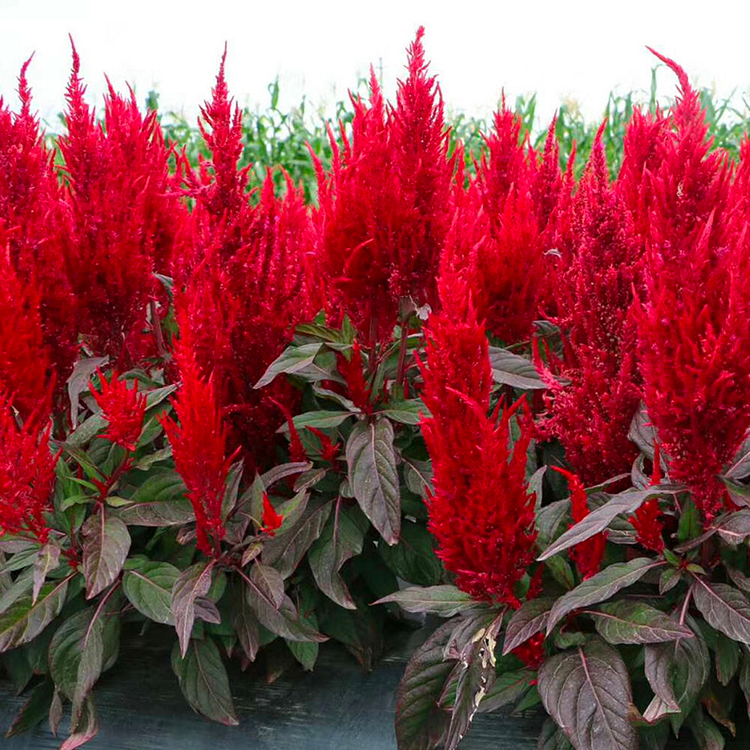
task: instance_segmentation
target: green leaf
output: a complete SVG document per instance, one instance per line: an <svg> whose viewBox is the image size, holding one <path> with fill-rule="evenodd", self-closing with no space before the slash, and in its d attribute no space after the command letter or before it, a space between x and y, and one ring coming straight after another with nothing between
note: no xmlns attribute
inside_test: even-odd
<svg viewBox="0 0 750 750"><path fill-rule="evenodd" d="M479 706L478 712L483 713L492 712L509 704L514 703L530 689L536 676L535 672L529 669L515 670L498 675L494 683L487 692Z"/></svg>
<svg viewBox="0 0 750 750"><path fill-rule="evenodd" d="M557 601L550 612L547 624L547 634L549 635L556 624L569 613L575 610L605 601L622 589L627 587L638 581L649 571L667 564L661 561L655 561L649 558L637 558L628 562L610 565L590 578L584 581Z"/></svg>
<svg viewBox="0 0 750 750"><path fill-rule="evenodd" d="M171 607L172 603L172 590L180 574L179 568L165 562L143 562L136 567L126 570L123 577L123 591L130 602L139 612L155 622L170 625L174 624Z"/></svg>
<svg viewBox="0 0 750 750"><path fill-rule="evenodd" d="M739 645L719 631L717 635L715 654L716 675L720 683L725 686L729 685L739 667L741 655Z"/></svg>
<svg viewBox="0 0 750 750"><path fill-rule="evenodd" d="M642 490L635 490L631 489L612 497L603 505L590 512L587 516L564 533L539 556L538 560L544 561L553 555L572 547L606 529L618 515L628 516L635 512L645 501L660 494L652 489Z"/></svg>
<svg viewBox="0 0 750 750"><path fill-rule="evenodd" d="M186 500L173 500L171 501L161 501L132 503L117 509L113 514L127 525L153 527L163 527L186 524L195 520L195 516L191 503Z"/></svg>
<svg viewBox="0 0 750 750"><path fill-rule="evenodd" d="M655 695L655 699L661 702L658 713L655 704L651 709L655 719L667 712L676 712L680 710L674 692L672 676L673 668L672 661L674 657L674 644L659 644L647 645L644 650L645 658L645 674L651 688Z"/></svg>
<svg viewBox="0 0 750 750"><path fill-rule="evenodd" d="M745 541L750 534L750 509L744 509L731 513L723 519L714 527L721 538L729 544L736 545Z"/></svg>
<svg viewBox="0 0 750 750"><path fill-rule="evenodd" d="M87 357L81 358L76 362L70 375L67 381L67 389L70 402L70 417L71 425L74 430L77 426L80 394L89 389L89 383L92 376L97 369L105 365L109 360L109 356L106 355L101 357Z"/></svg>
<svg viewBox="0 0 750 750"><path fill-rule="evenodd" d="M199 562L182 572L174 583L171 595L171 610L180 645L181 653L184 657L187 651L196 615L196 600L207 595L211 586L213 569L213 563Z"/></svg>
<svg viewBox="0 0 750 750"><path fill-rule="evenodd" d="M54 692L54 684L47 679L34 688L14 719L5 734L5 738L10 738L27 731L38 725L47 717Z"/></svg>
<svg viewBox="0 0 750 750"><path fill-rule="evenodd" d="M372 604L396 603L407 612L435 614L444 617L450 617L464 611L482 606L479 602L475 601L470 595L451 585L440 585L425 588L415 586L396 592L378 600Z"/></svg>
<svg viewBox="0 0 750 750"><path fill-rule="evenodd" d="M3 613L0 617L0 653L27 643L35 639L61 611L65 600L70 577L60 581L47 583L43 585L35 603L31 592L15 600Z"/></svg>
<svg viewBox="0 0 750 750"><path fill-rule="evenodd" d="M630 719L632 693L627 669L618 651L598 640L591 640L582 647L556 655L544 662L538 674L539 692L545 708L555 721L566 733L577 750L635 750L638 746L637 735Z"/></svg>
<svg viewBox="0 0 750 750"><path fill-rule="evenodd" d="M640 644L664 642L693 637L693 632L674 618L642 602L630 600L623 600L600 605L599 610L587 613L593 618L598 633L610 644Z"/></svg>
<svg viewBox="0 0 750 750"><path fill-rule="evenodd" d="M404 457L403 462L404 479L407 487L411 492L424 498L432 488L432 464L428 461L420 461Z"/></svg>
<svg viewBox="0 0 750 750"><path fill-rule="evenodd" d="M489 352L490 362L492 370L493 380L498 383L523 390L541 390L547 387L541 380L533 363L527 359L501 348L489 346Z"/></svg>
<svg viewBox="0 0 750 750"><path fill-rule="evenodd" d="M294 571L314 541L318 539L324 527L332 509L332 501L307 512L295 525L284 533L277 531L276 535L266 540L263 547L262 558L264 564L274 566L283 578L289 577Z"/></svg>
<svg viewBox="0 0 750 750"><path fill-rule="evenodd" d="M670 645L671 651L672 677L676 701L680 708L680 713L670 715L670 721L676 733L695 704L704 685L708 680L711 667L709 651L703 638L697 635L691 639L682 639Z"/></svg>
<svg viewBox="0 0 750 750"><path fill-rule="evenodd" d="M338 411L323 410L319 411L310 411L293 417L293 422L296 428L300 430L306 427L313 427L319 429L324 429L337 427L357 413L346 411ZM284 432L288 431L288 425L284 424L279 431Z"/></svg>
<svg viewBox="0 0 750 750"><path fill-rule="evenodd" d="M279 606L271 597L271 592L263 590L262 585L257 576L253 578L253 572L260 566L254 565L250 580L245 590L248 602L261 624L273 633L288 640L299 641L324 642L327 638L304 622L300 617L292 601L286 594L282 594Z"/></svg>
<svg viewBox="0 0 750 750"><path fill-rule="evenodd" d="M545 631L547 620L555 599L541 597L526 602L515 612L509 621L506 628L502 655L506 655L538 633Z"/></svg>
<svg viewBox="0 0 750 750"><path fill-rule="evenodd" d="M72 730L70 735L61 746L59 750L74 750L86 744L98 734L99 728L93 699L90 695L84 703L77 721L71 723Z"/></svg>
<svg viewBox="0 0 750 750"><path fill-rule="evenodd" d="M742 660L739 672L738 679L739 685L745 698L747 709L748 717L750 717L750 655L747 650L744 650L742 654Z"/></svg>
<svg viewBox="0 0 750 750"><path fill-rule="evenodd" d="M33 578L34 578L33 589L33 599L35 602L48 574L58 568L61 549L56 543L48 542L39 550L37 559L35 560Z"/></svg>
<svg viewBox="0 0 750 750"><path fill-rule="evenodd" d="M83 570L86 583L86 598L91 599L113 583L120 574L131 545L131 539L124 521L101 508L98 513L89 517L82 527L83 540Z"/></svg>
<svg viewBox="0 0 750 750"><path fill-rule="evenodd" d="M346 585L339 572L346 561L362 552L366 522L357 524L354 513L338 504L335 512L330 518L320 537L311 548L308 559L315 581L322 592L338 605L347 609L357 609L353 600ZM364 520L359 510L352 509Z"/></svg>
<svg viewBox="0 0 750 750"><path fill-rule="evenodd" d="M91 609L85 609L73 615L62 624L55 633L49 646L49 658L50 674L60 692L73 703L74 724L80 716L85 702L102 671L104 654L104 643L103 639L104 621Z"/></svg>
<svg viewBox="0 0 750 750"><path fill-rule="evenodd" d="M269 384L279 375L283 373L292 374L312 364L316 356L320 351L322 347L321 343L307 344L300 346L290 346L275 360L271 364L263 375L254 386L255 390L261 388Z"/></svg>
<svg viewBox="0 0 750 750"><path fill-rule="evenodd" d="M436 630L424 644L413 653L408 662L397 692L395 724L399 750L428 750L439 746L447 728L448 714L438 707L438 700L451 673L456 661L444 659L444 651L455 627L456 622L448 622Z"/></svg>
<svg viewBox="0 0 750 750"><path fill-rule="evenodd" d="M346 444L346 454L349 470L349 480L356 499L365 514L388 544L395 544L399 539L401 519L399 483L393 444L394 435L391 423L384 419L370 421L360 421L354 427Z"/></svg>
<svg viewBox="0 0 750 750"><path fill-rule="evenodd" d="M443 576L443 568L435 554L435 545L433 537L424 525L417 523L406 521L402 523L399 543L393 546L379 545L378 552L385 563L398 577L410 583L425 586L437 585Z"/></svg>
<svg viewBox="0 0 750 750"><path fill-rule="evenodd" d="M750 604L744 594L727 584L711 582L698 577L694 577L693 596L696 606L709 624L732 639L743 643L750 644Z"/></svg>
<svg viewBox="0 0 750 750"><path fill-rule="evenodd" d="M414 426L419 425L422 417L427 417L431 416L427 408L420 399L412 399L408 400L390 402L387 408L378 411L378 414L383 416L393 421Z"/></svg>
<svg viewBox="0 0 750 750"><path fill-rule="evenodd" d="M684 543L701 535L702 530L702 526L699 513L692 499L687 499L682 506L678 525L677 538L680 543Z"/></svg>
<svg viewBox="0 0 750 750"><path fill-rule="evenodd" d="M230 693L228 677L218 649L211 639L201 640L191 639L183 657L176 643L172 651L172 668L178 679L180 688L187 701L193 710L214 721L230 726L237 726L238 722Z"/></svg>
<svg viewBox="0 0 750 750"><path fill-rule="evenodd" d="M85 420L72 432L67 437L65 443L66 447L76 448L84 445L106 427L108 423L101 413L97 413L90 416Z"/></svg>
<svg viewBox="0 0 750 750"><path fill-rule="evenodd" d="M498 616L494 622L478 631L464 648L455 669L458 673L456 688L456 696L451 712L451 717L445 741L445 750L455 750L468 729L484 697L491 688L496 677L495 669L496 665L495 654L497 633L502 623L502 616Z"/></svg>

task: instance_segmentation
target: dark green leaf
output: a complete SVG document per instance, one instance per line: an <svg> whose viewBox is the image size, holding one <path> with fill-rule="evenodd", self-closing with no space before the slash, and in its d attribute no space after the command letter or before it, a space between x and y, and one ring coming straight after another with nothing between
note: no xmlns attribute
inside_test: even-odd
<svg viewBox="0 0 750 750"><path fill-rule="evenodd" d="M309 548L320 536L331 512L333 503L329 502L311 510L304 515L290 528L284 532L280 529L275 536L267 540L263 546L262 557L264 564L274 566L283 578L289 577L295 570Z"/></svg>
<svg viewBox="0 0 750 750"><path fill-rule="evenodd" d="M610 565L590 578L584 581L557 601L550 612L547 624L547 634L549 634L557 623L569 613L575 610L605 601L622 589L627 587L638 581L649 571L662 566L666 563L648 558L637 558L628 562Z"/></svg>
<svg viewBox="0 0 750 750"><path fill-rule="evenodd" d="M494 382L525 390L541 390L547 387L541 380L533 363L527 359L501 348L490 346L489 353Z"/></svg>
<svg viewBox="0 0 750 750"><path fill-rule="evenodd" d="M734 545L742 543L750 534L750 509L743 509L738 511L731 513L719 522L715 527L716 531L723 540L728 543Z"/></svg>
<svg viewBox="0 0 750 750"><path fill-rule="evenodd" d="M357 609L355 604L344 581L339 572L346 561L362 552L365 523L357 523L353 512L339 506L329 520L322 534L312 547L308 556L309 564L316 582L321 591L333 601L346 609ZM363 518L359 510L355 509L360 518Z"/></svg>
<svg viewBox="0 0 750 750"><path fill-rule="evenodd" d="M417 523L406 521L402 523L400 538L398 544L391 546L379 545L378 552L388 567L400 578L410 583L425 586L437 585L443 576L443 568L435 554L433 537L424 525Z"/></svg>
<svg viewBox="0 0 750 750"><path fill-rule="evenodd" d="M515 612L509 621L506 628L503 649L504 656L536 634L545 631L548 617L555 600L551 598L540 597L526 602Z"/></svg>
<svg viewBox="0 0 750 750"><path fill-rule="evenodd" d="M190 567L180 574L173 586L171 596L171 610L180 645L183 657L187 651L196 615L196 598L207 595L211 586L213 565L200 562Z"/></svg>
<svg viewBox="0 0 750 750"><path fill-rule="evenodd" d="M283 373L292 374L310 365L322 348L322 344L316 343L314 344L307 344L300 346L290 346L275 360L271 364L260 379L254 386L255 390L261 388L269 384L279 375Z"/></svg>
<svg viewBox="0 0 750 750"><path fill-rule="evenodd" d="M234 708L229 687L228 677L218 649L211 639L202 640L190 639L185 655L181 656L177 643L172 652L172 668L178 678L180 688L188 703L195 711L212 720L232 727L239 723Z"/></svg>
<svg viewBox="0 0 750 750"><path fill-rule="evenodd" d="M695 582L693 588L693 598L698 609L710 625L734 640L750 644L750 604L744 594L727 584L711 582L695 576Z"/></svg>
<svg viewBox="0 0 750 750"><path fill-rule="evenodd" d="M153 621L173 626L174 620L172 614L172 591L175 583L180 575L179 569L167 562L143 562L138 567L126 570L123 577L123 590L128 599L137 610Z"/></svg>
<svg viewBox="0 0 750 750"><path fill-rule="evenodd" d="M35 639L61 611L64 604L70 577L60 581L47 583L43 585L36 602L33 602L31 591L14 601L12 605L7 608L0 617L0 653L27 643Z"/></svg>
<svg viewBox="0 0 750 750"><path fill-rule="evenodd" d="M498 676L480 704L479 713L491 712L510 704L514 703L528 691L536 677L535 672L529 669L522 669L517 671L506 672Z"/></svg>
<svg viewBox="0 0 750 750"><path fill-rule="evenodd" d="M91 609L80 611L65 621L54 634L49 649L49 660L50 674L58 690L67 698L73 702L74 723L81 714L85 702L102 671L104 654L104 644L103 639L104 621Z"/></svg>
<svg viewBox="0 0 750 750"><path fill-rule="evenodd" d="M725 686L729 684L737 672L740 662L741 655L739 645L734 641L725 636L719 631L717 635L715 655L716 675L720 683Z"/></svg>
<svg viewBox="0 0 750 750"><path fill-rule="evenodd" d="M394 435L391 423L385 419L379 419L372 421L360 421L354 427L347 442L346 454L349 470L349 480L355 496L363 511L388 544L395 544L399 539L401 519L399 483L393 444Z"/></svg>
<svg viewBox="0 0 750 750"><path fill-rule="evenodd" d="M598 640L592 640L575 650L556 655L544 662L538 674L539 691L545 708L555 721L566 733L577 750L635 750L638 746L637 735L629 717L632 707L632 693L627 669L618 651Z"/></svg>
<svg viewBox="0 0 750 750"><path fill-rule="evenodd" d="M56 544L52 542L48 542L39 550L37 559L34 564L33 600L35 601L46 579L47 575L58 567L60 558L61 548Z"/></svg>
<svg viewBox="0 0 750 750"><path fill-rule="evenodd" d="M588 612L594 620L597 631L608 642L614 644L640 644L664 642L693 637L692 631L670 616L642 602L630 600L621 600L614 602L600 605L598 612Z"/></svg>
<svg viewBox="0 0 750 750"><path fill-rule="evenodd" d="M495 654L497 633L502 623L502 615L492 623L479 631L465 647L455 668L459 672L456 687L456 696L451 713L451 718L445 741L445 750L455 750L468 729L484 697L491 688L496 677L495 666L496 668Z"/></svg>
<svg viewBox="0 0 750 750"><path fill-rule="evenodd" d="M628 516L635 512L644 502L658 494L652 489L645 490L628 490L612 497L603 505L590 512L587 516L564 533L541 554L538 559L542 561L583 541L606 529L618 515Z"/></svg>
<svg viewBox="0 0 750 750"><path fill-rule="evenodd" d="M475 601L470 595L451 585L439 585L425 588L421 587L411 587L391 594L373 603L374 604L396 603L407 612L435 614L444 617L449 617L472 608L481 606L479 602Z"/></svg>
<svg viewBox="0 0 750 750"><path fill-rule="evenodd" d="M37 725L47 717L54 692L54 684L49 680L45 680L33 689L6 732L4 737L9 738L27 731Z"/></svg>
<svg viewBox="0 0 750 750"><path fill-rule="evenodd" d="M72 730L70 735L61 746L59 750L74 750L86 744L98 734L99 728L93 699L90 695L86 700L82 708L80 716L77 721L71 723Z"/></svg>
<svg viewBox="0 0 750 750"><path fill-rule="evenodd" d="M443 653L455 626L455 622L448 622L441 627L419 648L412 654L398 688L396 706L396 732L399 750L429 750L438 746L446 731L448 714L438 708L438 700L455 664L454 660L444 661Z"/></svg>
<svg viewBox="0 0 750 750"><path fill-rule="evenodd" d="M430 417L429 411L420 399L390 402L386 408L377 413L393 421L409 425L419 425L421 420L421 416Z"/></svg>
<svg viewBox="0 0 750 750"><path fill-rule="evenodd" d="M101 508L98 514L90 516L82 527L83 540L83 570L86 583L86 598L91 599L114 582L120 573L130 548L131 540L125 523L119 518L107 513Z"/></svg>

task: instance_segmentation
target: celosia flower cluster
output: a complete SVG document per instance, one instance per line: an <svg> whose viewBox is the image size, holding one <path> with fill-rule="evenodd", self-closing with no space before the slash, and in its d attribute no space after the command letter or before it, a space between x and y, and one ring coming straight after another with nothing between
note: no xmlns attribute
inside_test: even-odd
<svg viewBox="0 0 750 750"><path fill-rule="evenodd" d="M478 598L514 604L519 600L514 588L535 558L534 497L526 483L527 452L533 429L530 419L516 409L496 409L492 415L488 414L492 381L484 326L478 323L467 289L457 279L451 284L444 282L442 298L443 311L431 318L427 335L427 361L422 370L425 383L422 399L433 415L422 423L424 436L432 459L434 491L428 499L429 527L438 542L438 555L447 569L455 574L457 586ZM510 449L511 420L517 415L521 435Z"/></svg>
<svg viewBox="0 0 750 750"><path fill-rule="evenodd" d="M11 534L28 535L45 544L50 534L44 514L51 510L52 489L55 478L55 468L59 455L51 451L50 440L51 425L43 415L33 414L21 427L16 419L12 405L5 394L0 393L0 493L0 534Z"/></svg>
<svg viewBox="0 0 750 750"><path fill-rule="evenodd" d="M586 171L571 206L570 222L574 239L568 263L558 269L554 279L557 313L555 320L563 333L563 355L559 358L547 347L545 364L539 347L535 353L537 367L548 388L545 398L549 410L540 422L540 433L559 439L565 449L566 459L586 486L597 484L629 470L638 450L628 437L628 431L640 399L636 351L636 333L632 310L634 289L639 282L639 264L641 249L630 214L614 186L610 185L600 130Z"/></svg>
<svg viewBox="0 0 750 750"><path fill-rule="evenodd" d="M135 380L129 388L127 382L118 378L114 373L108 381L99 369L98 373L101 391L93 387L91 391L101 410L101 414L109 423L107 431L102 434L102 438L106 439L130 451L135 451L142 429L147 403L147 395L138 393L138 384Z"/></svg>
<svg viewBox="0 0 750 750"><path fill-rule="evenodd" d="M323 301L332 291L335 296L327 305L333 317L345 312L354 324L363 343L369 346L388 340L396 322L415 308L437 305L435 281L443 245L452 217L451 195L454 168L449 156L442 101L434 78L427 75L421 28L408 54L408 76L399 86L396 107L388 111L373 71L371 78L369 105L359 99L353 100L354 116L350 137L342 128L340 147L331 134L334 161L328 174L317 157L319 208L315 213L317 241L312 261L318 279L315 288Z"/></svg>
<svg viewBox="0 0 750 750"><path fill-rule="evenodd" d="M286 196L278 199L269 173L254 206L247 191L248 168L238 168L242 148L239 110L229 98L222 61L211 101L203 109L203 132L211 152L211 162L202 162L197 175L183 163L186 193L196 202L182 238L182 254L174 258L174 272L180 286L176 293L176 309L183 349L189 349L205 376L211 375L220 407L230 429L228 449L242 448L250 468L266 468L274 457L275 433L283 419L283 410L294 408L298 393L281 378L262 391L253 388L264 372L291 340L295 325L311 316L305 277L305 252L312 243L312 225L300 191L287 179Z"/></svg>
<svg viewBox="0 0 750 750"><path fill-rule="evenodd" d="M725 507L727 495L718 475L738 450L750 427L750 307L746 213L738 218L736 211L743 203L732 200L731 168L723 153L710 150L705 117L696 92L690 86L685 73L673 61L662 58L679 76L681 95L671 115L671 129L665 129L658 143L658 165L649 178L651 208L648 230L644 298L638 314L638 348L645 404L668 462L670 478L689 486L706 523Z"/></svg>
<svg viewBox="0 0 750 750"><path fill-rule="evenodd" d="M222 417L213 379L204 379L191 351L180 348L177 353L182 382L177 395L173 401L177 421L168 416L160 418L172 447L176 468L183 479L195 514L197 541L198 548L206 555L219 557L221 553L219 544L226 532L222 515L222 507L226 480L231 460L226 455L227 436L225 423Z"/></svg>

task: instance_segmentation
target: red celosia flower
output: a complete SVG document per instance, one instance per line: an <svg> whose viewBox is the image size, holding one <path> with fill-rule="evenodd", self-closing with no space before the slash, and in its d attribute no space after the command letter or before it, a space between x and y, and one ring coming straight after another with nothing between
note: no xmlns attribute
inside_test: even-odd
<svg viewBox="0 0 750 750"><path fill-rule="evenodd" d="M634 231L631 218L616 190L609 183L600 129L587 169L573 203L571 222L575 238L569 264L558 271L555 280L557 315L555 319L563 332L564 348L561 360L549 351L547 364L543 363L539 349L535 345L535 361L539 372L549 390L544 397L549 411L540 423L541 434L558 439L565 448L567 461L586 484L594 485L628 470L638 452L627 436L639 400L635 330L632 312L634 284L638 283L641 246Z"/></svg>
<svg viewBox="0 0 750 750"><path fill-rule="evenodd" d="M606 532L601 532L579 543L569 550L569 556L575 564L580 576L584 580L588 579L599 571L605 550ZM586 491L579 477L575 474L556 466L550 467L567 478L570 494L572 525L579 523L590 513Z"/></svg>
<svg viewBox="0 0 750 750"><path fill-rule="evenodd" d="M247 188L247 170L237 168L242 149L240 114L229 99L222 62L211 102L203 108L204 137L211 150L211 161L202 163L199 173L185 172L186 191L195 201L183 245L184 254L173 259L178 288L175 296L177 317L183 347L192 351L203 373L212 373L218 401L229 426L229 451L241 446L250 470L264 470L273 459L280 414L274 401L293 412L300 393L281 377L260 391L252 388L270 364L290 343L295 325L309 317L309 298L305 276L305 253L312 241L312 226L301 194L287 177L286 194L282 200L275 196L272 176L268 174L255 207L250 203Z"/></svg>
<svg viewBox="0 0 750 750"><path fill-rule="evenodd" d="M220 552L219 542L226 535L222 515L222 506L226 480L231 459L226 457L226 428L222 420L213 380L202 378L197 364L191 352L178 347L177 356L182 382L179 392L173 402L179 424L167 415L161 420L172 448L176 466L187 487L188 495L195 513L198 548L205 554L218 556Z"/></svg>
<svg viewBox="0 0 750 750"><path fill-rule="evenodd" d="M97 370L101 386L101 391L97 391L92 385L91 392L102 411L102 416L110 423L107 432L103 433L102 437L130 451L135 451L142 430L147 401L146 395L138 392L138 383L134 380L132 389L128 387L127 381L121 380L113 373L109 382L104 376L100 370Z"/></svg>
<svg viewBox="0 0 750 750"><path fill-rule="evenodd" d="M657 498L652 498L641 505L629 519L635 530L637 542L646 548L659 553L664 550L663 529L663 524ZM659 485L661 481L660 448L655 441L651 486Z"/></svg>
<svg viewBox="0 0 750 750"><path fill-rule="evenodd" d="M330 437L320 430L316 428L308 426L307 429L315 435L319 439L321 446L321 457L323 461L333 463L337 458L341 449L341 444L333 442Z"/></svg>
<svg viewBox="0 0 750 750"><path fill-rule="evenodd" d="M262 525L260 532L270 536L274 536L276 530L283 524L283 517L277 513L270 501L267 494L264 492L263 499L263 514Z"/></svg>
<svg viewBox="0 0 750 750"><path fill-rule="evenodd" d="M4 395L0 394L0 486L0 533L19 534L29 533L43 543L47 541L49 533L43 514L51 508L51 495L55 477L55 468L59 455L51 452L49 443L51 423L44 424L44 414L32 414L21 428L15 418L9 401Z"/></svg>
<svg viewBox="0 0 750 750"><path fill-rule="evenodd" d="M427 341L427 363L422 368L425 383L423 398L433 417L423 421L424 436L432 459L434 492L428 500L429 526L438 543L438 555L448 569L455 574L458 586L477 598L514 603L518 601L513 589L534 559L534 497L529 494L525 476L527 453L533 427L528 418L519 418L520 436L510 450L510 423L516 409L503 411L498 422L487 415L492 381L484 328L477 323L470 301L457 280L451 297L449 287L442 296L443 311L430 319Z"/></svg>
<svg viewBox="0 0 750 750"><path fill-rule="evenodd" d="M671 60L661 58L678 74L682 94L671 114L672 131L666 131L659 144L658 166L649 182L652 195L646 263L646 294L638 315L639 350L644 401L668 462L670 478L689 486L707 524L724 506L726 493L718 476L740 446L750 426L750 308L746 216L737 221L730 190L730 167L725 153L710 150L706 120L696 93L690 86L684 71Z"/></svg>
<svg viewBox="0 0 750 750"><path fill-rule="evenodd" d="M48 413L50 408L51 364L48 348L45 344L40 313L40 299L34 287L20 279L11 263L3 229L0 224L0 392L10 393L14 404L24 419L28 418L33 412Z"/></svg>
<svg viewBox="0 0 750 750"><path fill-rule="evenodd" d="M6 108L0 98L0 221L8 229L7 241L0 242L1 251L4 255L7 249L10 264L20 280L38 299L38 312L32 315L40 319L42 337L47 350L45 357L53 363L58 386L63 387L72 369L77 352L77 307L67 276L63 239L66 225L66 218L60 187L53 166L53 152L47 148L37 120L31 110L31 94L25 77L30 60L23 65L19 80L20 112L16 115Z"/></svg>
<svg viewBox="0 0 750 750"><path fill-rule="evenodd" d="M84 100L85 89L79 76L79 59L74 47L72 73L67 92L66 134L59 139L59 147L65 161L64 172L72 225L67 251L69 279L80 304L82 330L89 338L93 351L134 360L138 353L130 351L145 321L147 304L157 293L153 271L166 265L182 218L176 195L169 196L168 152L163 141L155 111L144 116L139 112L133 92L127 101L110 88L105 100L104 123L96 123L93 112Z"/></svg>
<svg viewBox="0 0 750 750"><path fill-rule="evenodd" d="M307 458L306 452L301 440L299 433L295 424L290 410L282 403L271 398L270 400L277 405L283 414L289 430L289 454L291 462L305 462Z"/></svg>
<svg viewBox="0 0 750 750"><path fill-rule="evenodd" d="M536 670L540 667L544 660L545 655L544 648L544 643L545 637L544 633L540 632L530 638L511 652L520 659L529 669Z"/></svg>
<svg viewBox="0 0 750 750"><path fill-rule="evenodd" d="M347 394L350 399L364 414L372 414L372 390L366 383L363 370L363 363L360 343L356 339L352 344L350 360L343 353L337 352L337 369L346 382Z"/></svg>
<svg viewBox="0 0 750 750"><path fill-rule="evenodd" d="M406 301L418 307L435 303L435 279L442 245L450 222L453 166L447 155L448 146L442 104L435 79L427 76L421 28L408 52L408 78L399 84L396 107L388 114L374 72L371 77L369 106L355 99L351 139L342 131L342 148L332 139L333 163L328 176L317 158L319 208L315 215L318 239L313 262L322 284L338 296L334 301L351 319L367 346L388 339Z"/></svg>

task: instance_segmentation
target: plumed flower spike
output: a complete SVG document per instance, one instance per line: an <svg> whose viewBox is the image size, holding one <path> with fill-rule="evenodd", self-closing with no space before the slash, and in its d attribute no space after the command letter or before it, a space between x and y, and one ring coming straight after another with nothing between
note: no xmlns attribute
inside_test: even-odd
<svg viewBox="0 0 750 750"><path fill-rule="evenodd" d="M435 282L441 249L450 223L453 164L449 158L442 104L435 79L427 76L421 29L409 50L408 78L399 83L396 107L387 113L376 77L372 76L369 104L353 98L354 112L350 138L342 131L340 147L334 143L332 166L328 175L317 161L319 208L315 215L318 238L312 262L322 281L335 295L333 307L348 315L359 332L362 343L368 347L389 339L404 302L435 307Z"/></svg>
<svg viewBox="0 0 750 750"><path fill-rule="evenodd" d="M11 264L8 246L5 242L5 234L0 224L0 391L11 394L14 405L25 420L35 411L48 412L51 405L50 375L52 371L49 353L44 340L39 295L31 285L22 281Z"/></svg>
<svg viewBox="0 0 750 750"><path fill-rule="evenodd" d="M209 557L221 555L220 542L226 532L222 517L222 505L226 480L231 459L226 457L226 429L220 413L213 380L202 378L194 357L191 352L181 348L176 352L183 384L173 402L178 422L167 416L161 419L173 451L176 466L185 483L195 515L198 548Z"/></svg>
<svg viewBox="0 0 750 750"><path fill-rule="evenodd" d="M605 550L606 532L601 532L572 547L568 555L575 564L581 578L585 580L596 574L600 569ZM559 467L554 466L550 467L567 479L570 495L572 526L584 520L590 513L586 491L579 477L575 474Z"/></svg>
<svg viewBox="0 0 750 750"><path fill-rule="evenodd" d="M718 476L739 448L750 427L750 309L746 215L738 217L729 183L731 171L726 153L711 149L705 117L682 69L666 59L679 77L683 93L671 116L671 126L659 143L659 161L650 181L653 198L649 213L648 246L645 258L645 299L638 309L638 351L643 382L643 397L672 479L689 486L706 525L724 508L727 494Z"/></svg>
<svg viewBox="0 0 750 750"><path fill-rule="evenodd" d="M554 294L558 313L555 320L564 335L564 349L561 359L549 352L545 363L535 340L535 360L538 371L548 387L545 397L547 412L540 422L540 434L561 440L566 452L566 459L585 484L594 485L629 470L637 452L627 435L639 401L635 330L632 311L634 286L639 283L640 244L635 233L631 217L618 193L609 183L600 132L593 147L591 158L571 207L572 258L554 277Z"/></svg>
<svg viewBox="0 0 750 750"><path fill-rule="evenodd" d="M459 587L479 599L518 604L514 588L534 559L534 497L529 492L525 473L527 453L534 426L524 409L503 409L499 418L487 414L492 382L485 334L470 304L461 307L456 300L453 311L463 311L463 317L445 311L430 318L427 347L427 362L421 367L425 383L423 398L433 417L423 420L424 437L433 463L433 492L428 501L429 527L438 542L438 554L448 570L454 573ZM521 435L510 449L511 421L516 417Z"/></svg>
<svg viewBox="0 0 750 750"><path fill-rule="evenodd" d="M34 414L20 427L14 416L12 408L6 396L0 393L0 488L0 537L3 533L24 535L29 534L42 543L47 541L50 532L43 515L51 509L51 496L55 475L55 467L60 453L53 454L49 445L51 422L45 425L43 415Z"/></svg>
<svg viewBox="0 0 750 750"><path fill-rule="evenodd" d="M274 536L277 529L279 529L283 522L283 517L277 513L274 507L271 503L266 493L263 494L263 514L262 525L260 532L269 536Z"/></svg>
<svg viewBox="0 0 750 750"><path fill-rule="evenodd" d="M130 388L127 381L118 379L117 375L113 373L109 381L99 369L98 372L101 390L99 392L92 384L91 391L102 412L102 416L109 422L108 428L102 437L132 452L136 450L137 443L142 430L147 401L146 395L138 392L138 384L135 380Z"/></svg>

